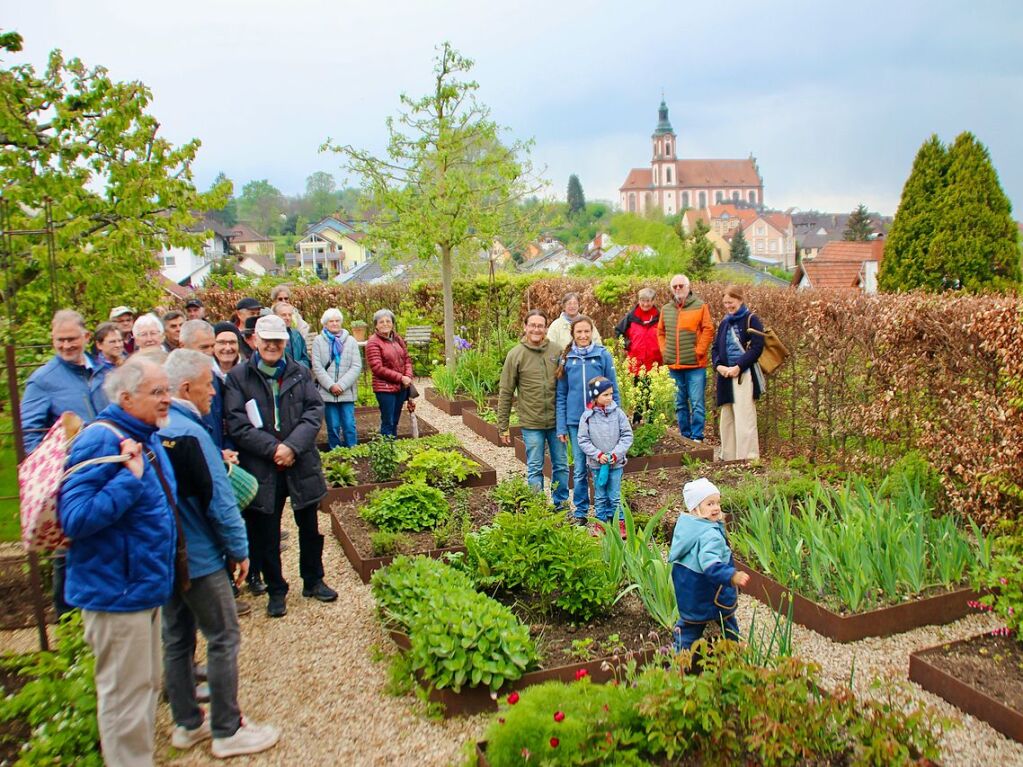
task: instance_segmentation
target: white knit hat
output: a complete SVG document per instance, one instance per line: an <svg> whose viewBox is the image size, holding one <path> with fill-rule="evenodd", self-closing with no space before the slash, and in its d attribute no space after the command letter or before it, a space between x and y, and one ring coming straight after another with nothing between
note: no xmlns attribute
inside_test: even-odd
<svg viewBox="0 0 1023 767"><path fill-rule="evenodd" d="M710 496L716 494L720 494L719 489L707 478L701 477L684 485L683 494L687 510L691 512Z"/></svg>

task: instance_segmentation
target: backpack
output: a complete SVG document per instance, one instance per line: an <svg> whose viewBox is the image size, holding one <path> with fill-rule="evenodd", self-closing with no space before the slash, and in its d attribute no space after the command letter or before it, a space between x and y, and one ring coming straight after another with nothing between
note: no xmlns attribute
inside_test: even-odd
<svg viewBox="0 0 1023 767"><path fill-rule="evenodd" d="M787 359L790 353L773 329L765 327L764 333L750 327L751 313L747 318L747 325L746 329L748 333L762 336L764 340L763 350L757 362L763 374L768 377L779 368Z"/></svg>
<svg viewBox="0 0 1023 767"><path fill-rule="evenodd" d="M129 457L122 455L103 456L86 460L65 469L73 441L83 432L81 417L71 412L65 412L57 420L37 447L18 467L18 474L22 544L26 551L51 552L69 545L69 541L60 527L57 506L60 489L65 479L76 471L90 465L106 463L125 463ZM98 425L108 428L123 440L126 436L108 421L95 421L89 426Z"/></svg>

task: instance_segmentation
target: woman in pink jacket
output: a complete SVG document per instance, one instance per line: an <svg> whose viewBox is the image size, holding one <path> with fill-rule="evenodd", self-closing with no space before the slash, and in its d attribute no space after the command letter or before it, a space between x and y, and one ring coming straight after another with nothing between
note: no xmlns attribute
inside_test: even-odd
<svg viewBox="0 0 1023 767"><path fill-rule="evenodd" d="M380 435L395 437L402 407L407 401L410 412L414 410L415 404L409 397L413 373L412 364L405 341L394 330L394 315L389 309L380 309L373 316L375 331L366 344L366 360L372 374L372 387L377 399L381 413Z"/></svg>

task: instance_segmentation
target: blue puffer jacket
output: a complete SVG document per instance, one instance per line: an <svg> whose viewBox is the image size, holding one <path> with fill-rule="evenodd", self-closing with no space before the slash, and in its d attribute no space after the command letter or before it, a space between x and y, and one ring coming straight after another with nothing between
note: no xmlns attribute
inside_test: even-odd
<svg viewBox="0 0 1023 767"><path fill-rule="evenodd" d="M673 564L672 575L679 612L683 620L694 623L716 622L735 613L738 598L736 590L730 583L735 571L734 559L728 545L723 522L714 522L683 513L678 516L668 560Z"/></svg>
<svg viewBox="0 0 1023 767"><path fill-rule="evenodd" d="M248 558L248 542L245 526L219 450L213 442L198 412L175 400L171 405L168 425L160 429L159 435L167 451L179 450L189 454L186 459L195 469L187 479L177 475L178 507L186 543L190 578L196 579L225 568L225 555L237 562ZM203 493L194 495L186 494L185 486L204 487Z"/></svg>
<svg viewBox="0 0 1023 767"><path fill-rule="evenodd" d="M22 425L25 430L24 441L26 452L32 452L62 413L68 411L75 413L85 421L91 421L109 402L101 387L109 368L97 366L90 359L87 365L75 365L55 356L42 367L36 370L28 379L21 403L21 415Z"/></svg>
<svg viewBox="0 0 1023 767"><path fill-rule="evenodd" d="M614 467L621 468L627 463L627 453L633 442L633 432L628 418L622 409L612 402L606 409L598 406L587 409L580 418L578 437L579 445L585 455L587 466L592 469L600 468L599 457L601 453L615 457Z"/></svg>
<svg viewBox="0 0 1023 767"><path fill-rule="evenodd" d="M167 602L173 590L176 531L174 516L155 469L147 460L140 480L121 464L102 464L86 467L72 474L63 484L59 500L59 516L64 531L72 540L67 556L65 598L71 605L96 611L129 612L154 608ZM98 417L110 421L124 434L153 451L172 492L176 492L172 467L153 427L131 416L117 405L109 405ZM120 454L120 440L114 432L104 426L91 426L75 441L69 459L69 466L92 457Z"/></svg>
<svg viewBox="0 0 1023 767"><path fill-rule="evenodd" d="M594 377L603 376L610 380L613 386L615 404L621 405L617 380L612 356L606 348L598 344L591 344L583 355L572 348L565 357L565 367L562 377L557 379L556 398L556 426L558 435L568 435L568 426L577 427L583 413L591 401L587 391L586 383Z"/></svg>

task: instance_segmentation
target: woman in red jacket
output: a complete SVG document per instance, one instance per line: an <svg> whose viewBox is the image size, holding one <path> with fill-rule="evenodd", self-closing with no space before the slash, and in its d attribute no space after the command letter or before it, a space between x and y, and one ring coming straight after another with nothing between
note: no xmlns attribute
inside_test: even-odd
<svg viewBox="0 0 1023 767"><path fill-rule="evenodd" d="M628 367L640 389L640 399L633 415L633 424L641 423L644 413L650 409L650 382L648 377L640 375L640 371L648 371L655 365L663 365L657 334L657 328L660 312L654 302L656 294L652 288L644 288L638 292L638 305L618 323L615 329L617 337L624 339L624 345L629 363Z"/></svg>
<svg viewBox="0 0 1023 767"><path fill-rule="evenodd" d="M409 396L413 373L412 364L405 341L394 330L394 315L389 309L380 309L373 316L375 331L366 344L366 360L372 374L372 387L377 399L381 413L380 435L395 437L402 407L407 401L410 412L416 408Z"/></svg>

